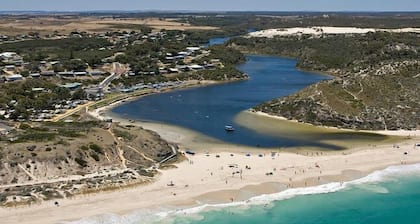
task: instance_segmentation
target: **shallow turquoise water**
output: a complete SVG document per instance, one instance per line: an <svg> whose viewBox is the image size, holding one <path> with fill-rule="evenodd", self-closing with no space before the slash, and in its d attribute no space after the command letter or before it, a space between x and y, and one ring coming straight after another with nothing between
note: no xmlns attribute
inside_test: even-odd
<svg viewBox="0 0 420 224"><path fill-rule="evenodd" d="M257 223L276 224L301 224L310 223L335 224L339 223L344 224L366 223L373 224L396 223L420 223L420 179L418 174L398 177L394 173L391 179L384 182L376 183L363 183L350 186L343 190L331 193L297 196L290 199L276 201L268 204L258 205L253 205L247 208L241 206L224 208L213 211L203 212L193 216L176 218L173 222L179 224L183 223L196 224L221 224L228 223L253 224Z"/></svg>
<svg viewBox="0 0 420 224"><path fill-rule="evenodd" d="M191 208L162 208L158 210L138 210L122 216L113 214L109 214L91 217L72 222L62 222L68 224L154 224L159 223L172 224L296 224L367 224L420 223L420 164L393 166L381 171L377 171L361 179L343 183L331 183L319 186L291 189L273 194L257 196L248 200L224 204L204 204Z"/></svg>

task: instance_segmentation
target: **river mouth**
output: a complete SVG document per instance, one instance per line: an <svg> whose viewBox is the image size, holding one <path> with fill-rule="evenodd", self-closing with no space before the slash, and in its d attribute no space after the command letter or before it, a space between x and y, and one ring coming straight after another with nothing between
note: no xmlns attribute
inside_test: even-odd
<svg viewBox="0 0 420 224"><path fill-rule="evenodd" d="M310 85L331 78L324 75L296 70L296 60L278 57L253 55L247 55L247 62L238 66L238 69L248 74L250 79L241 81L188 89L179 90L165 93L149 95L116 107L111 110L111 114L121 118L144 122L148 124L155 123L162 125L167 124L172 127L180 127L198 137L193 138L216 144L227 144L257 148L291 148L308 147L317 149L340 150L347 148L355 143L380 142L387 140L385 136L354 132L332 131L280 123L256 117L244 112L256 105L269 100L294 93ZM225 125L232 125L236 131L230 132L225 132Z"/></svg>
<svg viewBox="0 0 420 224"><path fill-rule="evenodd" d="M337 150L357 147L360 146L366 146L367 144L390 143L394 143L402 140L402 138L397 136L390 136L369 132L353 130L349 130L327 127L323 127L287 120L282 118L278 118L257 112L251 112L249 109L238 114L235 118L235 123L237 123L244 127L252 129L261 134L273 136L281 136L293 139L297 141L315 141L326 144L325 145L324 149L333 149Z"/></svg>

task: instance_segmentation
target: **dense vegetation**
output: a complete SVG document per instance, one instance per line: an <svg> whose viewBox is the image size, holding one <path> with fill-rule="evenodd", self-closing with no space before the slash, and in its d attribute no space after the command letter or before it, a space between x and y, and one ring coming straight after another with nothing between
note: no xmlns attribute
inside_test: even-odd
<svg viewBox="0 0 420 224"><path fill-rule="evenodd" d="M31 110L49 110L54 109L54 105L62 103L70 99L76 100L85 99L86 95L83 90L80 89L72 92L49 81L45 80L32 79L28 79L21 82L2 84L0 84L0 109L13 109L14 111L11 115L10 119L26 119L30 116ZM45 91L33 91L33 88L43 88Z"/></svg>
<svg viewBox="0 0 420 224"><path fill-rule="evenodd" d="M418 35L414 34L394 34L383 32L377 32L364 35L345 36L343 35L326 35L320 38L314 38L310 35L299 37L294 36L290 37L262 38L236 38L230 41L238 48L244 51L272 55L279 55L298 58L299 62L298 67L308 69L326 71L330 69L340 69L347 68L352 69L366 65L372 65L384 61L391 61L409 59L415 59L418 55L416 50L419 46ZM398 50L394 49L398 44L401 48Z"/></svg>
<svg viewBox="0 0 420 224"><path fill-rule="evenodd" d="M303 69L326 72L338 77L332 80L325 81L309 87L302 91L285 98L275 100L259 105L255 109L314 124L364 129L414 129L420 124L419 109L420 98L418 94L419 85L420 57L419 53L420 47L419 34L412 34L371 33L364 35L333 35L314 38L310 36L298 37L252 38L239 38L232 40L231 45L241 50L248 52L295 57L298 58L298 67Z"/></svg>
<svg viewBox="0 0 420 224"><path fill-rule="evenodd" d="M102 58L111 56L114 52L113 50L103 49L99 50L100 48L104 48L112 44L105 39L99 38L84 37L82 38L49 39L39 39L15 42L11 43L5 43L0 45L0 52L7 51L13 51L24 56L24 60L30 62L37 62L48 59L53 60L59 60L64 62L64 69L72 70L74 67L66 67L66 63L71 65L71 62L66 62L74 59L81 59L83 63L87 63L93 66L100 63Z"/></svg>

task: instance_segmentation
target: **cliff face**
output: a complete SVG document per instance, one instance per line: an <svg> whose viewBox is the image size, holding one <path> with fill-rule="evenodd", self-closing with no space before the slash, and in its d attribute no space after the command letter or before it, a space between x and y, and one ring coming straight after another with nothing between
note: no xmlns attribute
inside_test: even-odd
<svg viewBox="0 0 420 224"><path fill-rule="evenodd" d="M264 46L272 44L283 55L294 56L299 59L297 66L304 69L329 73L334 78L313 85L295 94L258 105L254 109L307 123L345 128L375 130L415 129L420 126L420 62L420 42L417 34L383 34L379 33L360 36L340 37L327 37L316 39L281 39L247 40L238 47L247 50L266 49ZM275 53L276 50L270 49L271 53Z"/></svg>

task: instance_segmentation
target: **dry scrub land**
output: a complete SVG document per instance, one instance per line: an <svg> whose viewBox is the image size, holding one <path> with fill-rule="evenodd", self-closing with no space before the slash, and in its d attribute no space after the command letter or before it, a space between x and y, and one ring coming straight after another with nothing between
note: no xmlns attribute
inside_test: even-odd
<svg viewBox="0 0 420 224"><path fill-rule="evenodd" d="M58 16L41 17L21 16L11 16L0 18L0 33L10 35L21 34L31 32L38 32L42 34L51 34L55 32L66 34L75 31L81 32L98 33L114 31L131 31L142 26L148 26L156 30L166 29L167 30L213 30L218 28L207 26L195 26L185 23L177 22L173 19L148 18L144 19L130 18L124 19L108 17L90 17L68 16Z"/></svg>

